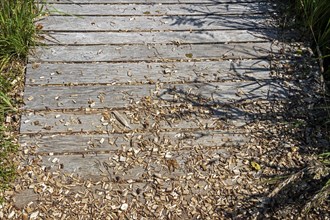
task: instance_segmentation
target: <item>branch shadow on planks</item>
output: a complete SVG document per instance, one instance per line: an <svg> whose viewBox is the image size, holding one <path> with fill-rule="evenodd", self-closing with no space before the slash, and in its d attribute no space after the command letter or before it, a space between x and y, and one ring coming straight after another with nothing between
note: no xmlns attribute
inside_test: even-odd
<svg viewBox="0 0 330 220"><path fill-rule="evenodd" d="M320 97L304 93L313 90L314 85L319 83L312 77L305 79L305 85L301 85L301 79L293 77L286 67L279 69L272 65L272 70L276 69L278 75L262 80L237 74L232 78L248 82L238 88L236 95L238 99L223 102L221 97L228 95L225 91L221 91L210 82L200 82L196 89L203 92L195 93L185 89L173 87L160 94L160 98L164 97L169 102L168 95L175 96L174 102L183 102L209 109L212 115L222 120L235 120L244 118L246 123L241 126L247 129L251 129L250 133L257 141L251 144L263 148L263 153L252 152L247 159L251 161L257 161L265 172L261 172L259 177L271 191L267 193L248 195L242 200L248 204L252 201L262 201L253 205L247 205L243 208L239 207L236 211L228 213L228 217L234 218L249 215L256 215L261 219L276 215L284 218L293 215L299 216L308 202L316 193L320 191L329 177L323 164L311 161L307 159L311 153L318 154L328 147L325 137L319 135L320 126L315 123L312 114L314 105L319 101ZM300 58L290 61L289 66L297 65ZM314 178L320 169L324 171L318 180ZM269 91L263 95L259 95L255 92L264 89ZM290 176L300 176L291 181ZM288 86L288 82L293 84L295 86ZM295 67L297 71L305 71ZM256 86L252 89L248 89L252 85ZM317 212L308 213L312 216ZM279 75L285 75L283 80ZM241 89L245 93L240 93ZM285 185L281 185L283 181Z"/></svg>
<svg viewBox="0 0 330 220"><path fill-rule="evenodd" d="M301 106L305 106L310 103L304 101L305 94L301 94L298 89L290 88L284 85L285 80L280 77L260 80L250 76L243 76L233 68L236 80L247 81L248 85L242 85L235 93L238 98L230 102L225 103L219 100L226 94L222 91L217 91L218 88L207 82L201 82L196 89L201 90L205 93L211 94L211 96L204 96L199 93L192 93L186 89L171 87L158 96L161 98L167 95L178 96L178 100L173 100L173 102L177 101L189 103L195 106L201 106L209 109L215 117L227 119L237 119L243 117L252 124L259 123L270 127L255 127L254 133L258 133L260 144L264 146L271 145L271 140L277 140L276 145L268 150L266 149L263 155L251 155L248 159L255 160L264 157L285 157L292 149L293 143L299 145L298 149L302 155L306 155L310 152L307 148L312 142L306 141L307 137L316 133L317 127L310 126L306 123L304 126L298 125L301 121L306 121L310 120L305 108L301 109ZM306 185L306 180L298 179L292 182L269 199L267 194L261 194L247 195L244 199L248 205L251 200L267 199L255 206L249 206L241 207L233 212L228 212L228 217L235 218L245 212L251 215L258 213L259 217L278 212L288 206L284 201L290 197L289 203L294 206L301 207L306 197L310 197L316 191L320 188L321 184L317 184L316 188L310 187L307 194L298 190L293 196L287 193L287 190L294 186L301 186ZM171 21L173 25L179 26L183 24L192 24L197 27L206 29L209 24L215 24L220 21L229 27L235 29L241 25L240 23L234 23L226 22L229 16L220 16L204 11L197 11L201 14L204 14L208 21L203 21L203 19L193 19L188 16L167 16L167 19ZM263 169L268 169L275 174L262 174L261 177L266 178L276 178L279 172L284 176L299 172L303 168L308 166L307 162L301 160L296 164L288 166L267 160L257 160L258 163L262 165ZM267 40L272 40L276 39L277 35L265 28L256 28L260 24L248 21L249 18L260 16L260 14L240 15L248 20L244 27L248 26L248 31L259 36L263 36ZM268 105L266 109L258 108L256 103L261 100L266 101ZM280 129L277 133L271 130L278 125L282 128L282 124L288 124L287 129ZM258 91L263 89L271 91L261 96L254 94ZM265 2L261 2L255 10L263 11ZM280 98L284 103L280 110L277 107ZM290 137L292 140L279 140L280 137ZM254 88L250 90L246 90L247 87L252 85ZM321 145L324 143L320 142L315 145ZM218 5L218 0L213 2ZM294 82L297 79L290 79ZM238 90L245 90L242 93ZM286 217L287 213L282 213ZM294 64L295 60L289 65ZM307 188L300 187L302 190Z"/></svg>
<svg viewBox="0 0 330 220"><path fill-rule="evenodd" d="M220 26L226 27L226 29L239 30L247 30L248 33L266 41L281 40L288 40L293 36L287 33L287 36L280 34L276 24L274 10L276 10L276 5L270 1L263 1L259 2L255 2L252 4L248 4L249 12L245 12L239 13L235 12L231 13L230 8L231 6L241 4L239 3L231 3L225 4L228 14L225 15L217 14L217 12L208 10L206 6L199 9L192 9L188 7L181 7L189 13L196 13L202 16L198 18L187 16L165 16L172 26L177 26L189 24L199 28L201 33L205 33L204 28L205 29L212 25L212 27L219 25ZM215 0L210 4L217 5L221 4L220 1ZM211 36L212 38L212 33L206 33Z"/></svg>
<svg viewBox="0 0 330 220"><path fill-rule="evenodd" d="M259 204L236 209L234 212L228 212L228 217L233 218L242 217L242 213L257 217L261 219L273 216L279 216L283 218L290 216L298 216L305 215L315 218L319 213L318 207L313 207L309 212L305 212L309 202L316 194L322 190L329 178L328 168L319 162L306 159L312 154L318 154L329 150L328 143L325 137L320 134L320 126L313 115L315 112L314 105L322 99L317 96L306 94L306 91L313 91L313 85L318 84L317 77L311 76L302 78L305 82L301 84L301 76L291 77L292 70L288 70L288 66L278 69L274 66L280 75L290 74L289 78L283 80L279 78L266 80L257 80L252 77L242 77L239 79L249 81L253 84L258 84L256 90L266 87L272 87L276 92L272 96L267 95L266 100L272 102L276 105L277 97L283 97L285 103L280 111L270 108L265 113L248 112L238 106L246 101L261 98L252 95L226 105L226 110L230 109L230 114L218 107L223 105L223 103L215 101L209 106L209 99L180 89L169 89L166 93L179 95L184 101L199 106L208 106L209 110L215 115L221 118L230 116L232 120L243 115L252 123L256 121L262 121L270 124L268 128L256 128L255 132L259 134L260 141L259 144L271 144L271 140L277 140L277 146L266 151L262 157L265 156L272 158L285 157L289 154L289 162L292 153L299 152L301 156L300 161L295 161L290 164L286 164L287 161L279 164L273 162L277 160L269 161L260 160L257 162L267 169L275 171L273 173L261 174L262 179L270 185L271 193L267 194L260 194L246 195L245 201L256 200L262 201ZM208 19L206 23L203 19L197 19L180 16L169 16L168 19L175 25L191 24L197 27L207 29L207 26L218 22L225 23L227 17L223 17L207 11L197 11ZM249 31L270 41L288 39L292 36L279 36L276 31L263 28L257 29L258 24L251 22L249 25ZM296 67L304 59L300 57L292 59L286 64L301 74L312 71L303 67ZM287 81L296 85L295 89L290 88L282 85ZM241 24L227 22L228 27L233 28L240 27ZM278 132L266 131L278 126ZM262 1L259 6L264 10L264 4L270 4ZM239 15L248 18L256 16L254 15ZM216 96L222 96L216 92L211 92ZM290 57L290 54L286 54L281 58ZM285 137L285 140L280 140L280 137ZM314 100L307 99L308 96ZM280 83L275 81L280 79ZM321 213L325 210L321 208ZM217 4L216 0L213 4ZM309 82L311 84L306 87Z"/></svg>

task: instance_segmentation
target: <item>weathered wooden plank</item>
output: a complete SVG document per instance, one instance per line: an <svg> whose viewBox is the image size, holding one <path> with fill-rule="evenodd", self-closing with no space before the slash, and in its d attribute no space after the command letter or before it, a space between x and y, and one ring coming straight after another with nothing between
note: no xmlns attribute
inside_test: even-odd
<svg viewBox="0 0 330 220"><path fill-rule="evenodd" d="M34 55L29 58L30 62L121 62L144 61L194 60L207 59L238 59L261 58L268 57L271 52L276 53L280 48L268 42L264 43L243 43L221 44L183 45L178 46L174 45L109 45L87 46L60 46L38 47L36 49Z"/></svg>
<svg viewBox="0 0 330 220"><path fill-rule="evenodd" d="M137 115L129 111L117 111L129 124L131 128L128 128L119 123L111 112L106 110L89 112L72 112L74 113L66 112L39 112L22 114L21 122L22 120L20 132L21 134L64 133L102 133L129 132L133 130L153 130L157 128L159 130L184 130L204 128L215 129L222 129L224 130L233 126L241 126L248 121L249 115L242 110L237 109L233 107L229 108L222 107L221 110L217 109L207 115L202 115L198 118L195 117L202 108L193 108L188 110L181 107L177 107L180 111L181 115L179 116L173 113L164 113L162 120L160 121L154 117L150 116L150 112L140 112L141 116L144 120L142 122L134 120ZM105 117L109 117L109 119L105 119Z"/></svg>
<svg viewBox="0 0 330 220"><path fill-rule="evenodd" d="M48 16L36 23L43 25L43 31L69 31L73 32L84 31L146 31L189 30L224 30L247 29L267 28L267 21L268 17L264 15L229 16L208 15L210 16L158 16L154 17L138 16L125 17L111 16L101 17L103 16Z"/></svg>
<svg viewBox="0 0 330 220"><path fill-rule="evenodd" d="M109 0L46 0L47 3L53 3L70 4L74 3L79 4L133 4L137 3L146 4L203 4L207 3L211 4L211 3L215 4L234 3L258 2L265 2L265 0L160 0Z"/></svg>
<svg viewBox="0 0 330 220"><path fill-rule="evenodd" d="M48 45L68 45L80 44L86 45L93 44L91 45L102 44L144 44L148 43L161 44L180 44L203 43L221 43L244 42L263 42L269 39L274 39L277 35L276 31L268 29L262 29L260 30L233 30L219 31L191 32L189 31L183 32L129 32L125 33L121 32L77 32L73 33L61 32L42 34L43 39L41 42Z"/></svg>
<svg viewBox="0 0 330 220"><path fill-rule="evenodd" d="M248 138L246 132L234 127L245 122L246 112L241 108L219 107L211 109L212 113L194 114L193 107L189 107L190 114L175 116L175 112L160 111L154 114L164 114L166 119L156 123L155 116L148 111L143 112L143 103L134 103L148 96L155 96L166 101L170 108L175 103L188 103L194 106L208 104L230 104L247 99L253 101L258 99L267 100L287 97L287 91L278 81L270 80L268 62L260 60L279 49L257 35L273 37L269 31L264 31L268 19L265 15L251 16L228 16L228 14L260 13L266 10L263 3L245 4L238 5L230 3L243 2L251 2L247 0L165 0L161 1L149 0L49 0L59 4L51 5L69 13L84 16L50 16L39 22L49 34L52 39L71 46L54 46L38 47L35 54L30 60L24 99L26 112L22 117L21 133L26 135L21 136L20 141L25 149L35 149L36 153L44 155L42 164L50 169L76 173L86 178L93 177L97 179L106 176L114 182L130 180L145 182L157 174L168 177L183 177L188 175L207 176L220 174L210 169L214 161L227 160L235 151L235 147L244 145ZM131 107L117 112L129 122L126 128L120 124L109 108L124 108ZM208 60L239 59L255 59L243 62L239 65L231 61L217 62ZM48 109L73 110L61 112L42 111L36 112L31 111ZM171 172L168 159L177 163ZM222 80L242 80L238 82L219 82ZM89 46L73 46L73 44L89 44ZM187 16L170 16L176 14L190 14ZM213 30L209 32L199 33L195 31ZM251 75L257 68L260 73ZM217 14L206 16L192 16L194 15ZM236 42L255 42L245 44ZM160 61L165 63L146 63ZM158 5L146 5L151 2ZM172 60L185 62L167 62ZM78 62L69 64L64 62ZM215 30L228 30L222 32ZM188 62L192 60L200 62Z"/></svg>
<svg viewBox="0 0 330 220"><path fill-rule="evenodd" d="M22 147L29 149L32 147L36 149L35 152L44 154L47 153L63 154L70 153L107 152L120 150L124 148L128 149L131 148L142 150L140 148L143 142L147 143L149 141L157 143L164 142L173 146L180 146L177 148L182 149L190 150L195 146L201 145L206 147L235 146L244 144L247 140L246 134L238 129L235 131L218 131L216 130L208 131L172 132L162 132L156 135L149 133L136 133L132 135L127 134L91 135L32 135L34 136L25 135L20 137L20 142Z"/></svg>
<svg viewBox="0 0 330 220"><path fill-rule="evenodd" d="M253 82L234 82L212 83L199 83L187 84L165 85L161 88L155 88L159 86L151 85L120 85L107 86L105 85L64 87L62 86L42 86L26 87L24 99L25 104L25 109L36 110L43 110L47 108L54 109L89 108L93 104L92 108L113 108L128 107L131 102L137 101L144 97L155 94L161 99L171 101L185 101L194 104L222 104L245 99L264 99L283 98L287 96L288 91L285 90L279 82L273 81L257 81Z"/></svg>
<svg viewBox="0 0 330 220"><path fill-rule="evenodd" d="M27 64L26 85L37 85L41 84L45 85L60 84L121 84L129 82L136 83L165 82L203 82L212 81L235 80L262 80L269 79L270 66L268 61L264 60L244 60L240 61L226 61L192 62L154 63L147 63L143 62L137 63L104 63L78 64L42 64L38 67L32 64Z"/></svg>
<svg viewBox="0 0 330 220"><path fill-rule="evenodd" d="M129 207L136 205L135 203L144 204L148 201L150 196L156 195L159 196L159 191L155 192L155 185L157 185L157 189L162 192L163 201L169 201L173 196L169 193L178 190L175 185L180 187L184 193L180 195L180 199L189 202L193 196L200 197L210 194L210 185L206 180L200 179L194 180L194 183L190 185L181 184L181 181L177 179L171 179L151 174L143 182L125 181L124 182L116 179L110 179L106 177L94 179L85 179L86 182L92 184L72 184L68 185L64 180L56 179L56 188L65 187L65 190L59 190L58 195L62 195L61 199L52 197L53 206L52 204L52 208L57 208L61 207L61 211L65 205L72 202L71 197L79 195L79 199L86 198L86 195L93 196L93 203L102 200L107 199L106 204L109 207L117 206L125 200ZM15 194L13 201L17 209L23 209L29 206L32 202L36 204L47 199L42 193L38 193L31 189L24 189L23 191L15 190ZM136 216L132 212L126 216L130 219L134 219ZM224 181L230 182L226 179L233 179L236 177L225 176ZM53 189L54 185L47 185L47 189ZM88 215L87 213L79 212L79 215ZM189 218L185 213L184 218L185 219ZM66 218L74 217L69 214ZM148 213L144 209L142 213ZM103 181L96 182L101 179ZM75 201L77 203L77 197ZM223 186L225 189L226 185ZM165 207L166 203L163 204ZM122 196L117 196L119 194Z"/></svg>
<svg viewBox="0 0 330 220"><path fill-rule="evenodd" d="M96 15L114 15L136 16L139 15L143 16L158 15L203 15L216 14L220 15L233 14L242 14L265 13L271 11L271 4L268 2L256 2L252 3L221 4L208 3L210 4L201 4L195 5L189 4L184 5L182 4L170 4L172 5L164 4L139 4L135 5L131 4L127 5L115 4L90 4L86 5L70 4L57 4L45 5L43 9L48 12L52 15L87 15L91 16Z"/></svg>
<svg viewBox="0 0 330 220"><path fill-rule="evenodd" d="M225 160L229 158L233 153L224 148L214 149L215 150L208 149L198 150L198 154L194 151L172 151L170 149L159 152L154 152L149 150L145 152L134 153L134 151L118 151L105 154L91 154L69 155L63 155L43 156L42 164L51 170L60 170L64 172L68 172L77 174L85 178L94 178L99 179L103 176L106 176L113 180L120 180L124 182L128 180L139 181L146 181L147 176L151 177L155 173L164 177L170 178L191 175L212 175L212 170L203 170L202 166L192 163L197 161L201 162L199 158L202 154L205 162L206 163L211 160L217 161L220 157ZM164 156L169 153L172 155L171 160L176 162L174 171L169 165L169 161ZM210 165L204 165L205 168Z"/></svg>
<svg viewBox="0 0 330 220"><path fill-rule="evenodd" d="M49 169L54 171L59 169L66 172L74 173L86 178L95 178L99 179L103 176L109 176L110 173L113 179L112 175L116 176L120 176L120 179L124 180L133 179L139 179L144 172L144 168L141 166L135 166L125 171L121 170L115 170L111 167L107 167L107 170L103 166L104 162L108 164L111 159L109 160L113 155L108 154L88 155L90 154L84 155L69 155L43 156L42 164Z"/></svg>

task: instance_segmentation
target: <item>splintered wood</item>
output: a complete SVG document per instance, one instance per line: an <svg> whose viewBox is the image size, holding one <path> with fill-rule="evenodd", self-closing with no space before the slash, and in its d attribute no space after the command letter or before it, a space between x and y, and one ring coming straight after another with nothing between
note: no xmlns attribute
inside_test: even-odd
<svg viewBox="0 0 330 220"><path fill-rule="evenodd" d="M191 1L163 0L49 0L45 5L48 15L35 22L43 27L42 46L36 47L29 59L26 76L25 104L21 122L20 139L26 162L20 169L21 175L25 178L19 191L37 194L39 199L23 205L22 218L89 219L216 219L253 215L254 207L259 201L252 196L266 192L258 180L263 169L256 170L251 165L251 160L259 162L258 153L264 150L257 139L262 123L255 125L257 119L266 118L268 113L282 110L281 105L292 93L281 81L272 77L269 60L280 55L283 47L271 41L277 31L267 26L272 8L269 2L244 0L232 1L195 0Z"/></svg>

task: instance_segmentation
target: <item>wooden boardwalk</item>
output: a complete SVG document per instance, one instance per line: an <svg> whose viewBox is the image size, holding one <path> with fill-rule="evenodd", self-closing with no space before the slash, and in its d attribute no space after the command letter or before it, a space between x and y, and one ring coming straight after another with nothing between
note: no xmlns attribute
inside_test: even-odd
<svg viewBox="0 0 330 220"><path fill-rule="evenodd" d="M21 123L21 145L31 152L31 157L42 158L41 165L52 171L62 171L76 174L84 179L96 181L107 179L111 182L124 185L131 184L147 191L146 187L151 181L166 192L177 183L181 183L182 190L172 197L181 193L189 204L194 195L216 194L216 188L233 188L235 184L250 184L251 177L238 178L238 174L250 169L249 164L244 158L248 150L241 147L250 142L251 132L244 126L263 113L250 110L260 103L267 103L287 97L287 92L278 81L271 78L270 73L271 57L281 49L272 43L277 30L269 26L271 7L269 1L242 0L48 0L45 7L51 14L36 23L43 25L45 46L39 46L30 57L26 72L25 105ZM212 180L217 179L218 185L214 186ZM195 216L189 212L185 216ZM196 179L190 184L190 179Z"/></svg>

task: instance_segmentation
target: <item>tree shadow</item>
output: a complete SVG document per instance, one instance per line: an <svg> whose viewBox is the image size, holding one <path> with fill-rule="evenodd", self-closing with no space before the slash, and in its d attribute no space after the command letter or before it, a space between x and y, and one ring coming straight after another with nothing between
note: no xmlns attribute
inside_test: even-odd
<svg viewBox="0 0 330 220"><path fill-rule="evenodd" d="M300 54L295 53L300 47L284 46L282 51L268 51L269 55L268 60L271 64L270 72L276 73L265 79L259 79L253 76L253 72L259 68L241 69L233 61L230 68L232 79L243 82L242 84L237 83L231 90L224 91L212 82L200 82L199 78L194 79L198 84L184 87L176 86L167 89L158 97L171 102L183 102L209 109L213 116L222 119L234 120L243 118L248 124L259 124L264 126L254 130L255 136L264 145L274 146L265 149L262 155L274 159L273 161L266 161L255 159L262 156L251 155L249 159L257 161L267 172L256 172L257 179L267 180L274 183L268 185L270 193L252 194L246 194L243 204L232 212L227 212L227 217L235 219L241 219L245 217L255 217L259 219L270 218L274 216L285 218L289 216L317 216L318 212L314 209L309 213L302 212L314 196L322 189L329 178L329 168L311 158L311 154L318 154L329 150L328 142L321 132L319 124L315 124L314 112L314 105L322 99L317 92L320 88L319 76L314 67L313 59L307 49ZM187 12L197 12L203 16L198 17L186 16L168 16L167 18L173 26L177 26L189 24L203 30L210 30L209 26L214 25L226 29L243 29L270 42L279 40L283 43L292 37L292 34L283 35L266 20L260 22L255 20L266 18L263 13L270 3L264 2L252 5L251 11L260 11L260 13L235 15L217 15L216 11L204 10L192 10L187 7ZM267 107L265 111L260 111L253 106L259 102L267 102ZM244 71L252 71L251 75L245 75ZM248 104L252 110L252 111L245 110ZM214 5L220 4L219 1L214 1ZM259 201L249 205L252 200ZM301 65L302 61L310 64ZM281 157L286 158L287 161L281 160ZM211 38L213 33L207 33ZM240 23L243 19L247 23ZM277 131L271 130L278 127ZM284 164L289 161L292 164ZM277 164L274 161L282 162Z"/></svg>
<svg viewBox="0 0 330 220"><path fill-rule="evenodd" d="M213 33L205 31L220 30L245 30L250 34L261 40L288 40L294 36L287 32L286 35L279 35L279 31L278 26L274 18L276 15L275 10L276 3L269 1L247 3L243 1L232 1L224 3L220 1L214 0L212 3L198 4L199 8L192 8L185 6L180 7L192 15L185 15L167 16L163 19L168 20L171 26L178 26L191 25L197 28L192 31L203 33L211 37ZM246 9L242 9L237 11L236 9L241 7Z"/></svg>
<svg viewBox="0 0 330 220"><path fill-rule="evenodd" d="M319 180L314 181L315 173L308 167L316 167L310 164L309 156L311 152L316 154L328 146L323 137L318 134L319 128L313 124L313 120L310 114L314 104L320 98L313 93L318 84L317 75L309 74L312 70L308 65L300 67L302 61L311 62L307 51L302 51L303 55L298 55L290 48L282 47L282 51L268 50L256 46L252 49L256 51L262 50L266 57L259 57L248 66L238 64L244 59L237 57L229 57L223 56L224 61L230 59L228 76L225 80L220 76L216 76L211 80L204 80L203 75L203 70L196 67L195 76L190 82L183 85L177 84L162 90L158 97L166 102L175 103L185 103L208 110L213 118L223 121L241 120L243 123L239 127L235 124L233 128L250 130L248 144L241 146L229 146L245 152L248 145L254 147L247 151L246 160L258 163L263 169L253 171L255 180L273 180L283 176L289 180L286 185L281 185L282 179L274 185L268 186L269 190L263 193L252 193L240 192L244 198L235 204L234 210L225 210L227 218L242 219L249 217L255 217L262 219L282 215L283 219L291 215L300 215L296 212L305 205L307 199L311 198L322 186L328 175L321 176ZM220 15L203 7L199 10L186 8L188 12L198 12L199 16L167 16L166 18L174 27L189 24L196 27L196 33L204 33L217 41L211 31L218 25L218 30L244 30L253 35L261 37L259 42L269 42L286 39L278 34L276 29L269 29L270 24L263 13L268 6L269 2L258 2L250 5L251 13L234 14ZM167 113L165 119L182 118L196 113L189 109L175 114ZM250 56L252 53L241 48L237 48L229 43L223 46L229 54L235 49ZM264 60L270 64L269 72L267 78L260 75L266 69L257 65ZM207 132L196 132L193 138L196 140L212 134ZM224 5L220 1L214 0L212 5L223 5L230 11L230 3ZM295 72L307 72L306 76L296 75ZM273 161L261 160L261 158L271 158ZM222 212L221 208L216 207L215 211ZM290 180L290 176L298 177ZM314 146L313 150L309 146Z"/></svg>
<svg viewBox="0 0 330 220"><path fill-rule="evenodd" d="M254 130L250 132L260 141L256 145L264 145L263 155L254 154L250 155L249 160L253 160L260 164L266 172L256 172L256 179L272 183L263 185L270 188L270 193L246 195L242 206L234 212L227 212L228 217L239 219L248 216L255 216L261 219L277 216L287 217L293 215L297 216L302 214L297 210L302 210L308 205L308 201L320 191L329 177L328 169L322 164L315 165L310 153L318 154L328 147L327 140L319 135L319 126L314 124L311 118L312 109L305 108L320 99L316 96L310 99L311 94L307 94L303 91L311 89L300 84L296 79L282 79L278 76L262 80L238 74L233 67L233 79L245 82L245 84L239 85L230 91L219 90L218 86L211 82L200 82L185 87L175 86L159 94L159 98L171 103L188 103L194 106L208 109L214 118L228 122L238 120L244 121L242 125L245 129L251 125L262 124L260 128L252 126ZM266 110L262 111L254 105L259 102L266 103ZM271 161L259 160L260 157L273 158L281 163L275 163ZM210 134L204 132L193 138L198 139ZM229 94L233 91L241 91L241 94ZM248 145L235 147L243 150ZM288 83L298 84L294 87L288 85ZM250 205L246 205L256 200L260 201ZM293 180L292 176L299 176ZM286 164L288 160L292 164ZM285 70L281 69L281 74ZM272 132L274 128L278 130ZM309 148L312 144L313 149ZM317 174L321 177L316 178Z"/></svg>

